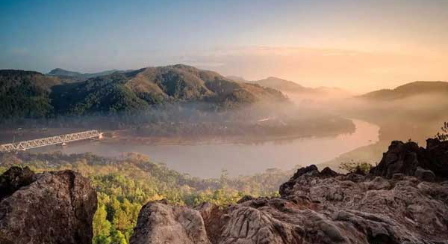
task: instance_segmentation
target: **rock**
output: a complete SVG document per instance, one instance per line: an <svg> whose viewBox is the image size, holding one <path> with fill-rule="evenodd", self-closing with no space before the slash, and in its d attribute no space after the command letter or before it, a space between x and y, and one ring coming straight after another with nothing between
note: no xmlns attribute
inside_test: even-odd
<svg viewBox="0 0 448 244"><path fill-rule="evenodd" d="M0 177L0 201L5 197L9 196L22 187L29 185L33 182L34 172L27 167L23 168L17 167L12 167L2 175Z"/></svg>
<svg viewBox="0 0 448 244"><path fill-rule="evenodd" d="M338 174L338 173L334 171L330 168L328 167L326 167L320 172L320 176L323 177L334 177L340 174Z"/></svg>
<svg viewBox="0 0 448 244"><path fill-rule="evenodd" d="M405 176L404 174L400 173L395 173L394 175L393 173L392 179L397 180L403 180Z"/></svg>
<svg viewBox="0 0 448 244"><path fill-rule="evenodd" d="M196 209L200 212L204 222L208 238L211 243L218 243L221 237L222 229L222 223L228 219L225 210L215 205L208 203L204 203Z"/></svg>
<svg viewBox="0 0 448 244"><path fill-rule="evenodd" d="M409 175L413 176L416 169L421 163L425 163L424 154L424 149L419 147L415 142L410 142L404 143L400 141L393 141L391 145L389 146L388 151L384 154L382 159L376 167L372 168L371 173L376 176L382 176L388 178L392 178L394 174L401 173L405 175Z"/></svg>
<svg viewBox="0 0 448 244"><path fill-rule="evenodd" d="M392 178L394 174L402 174L408 176L416 176L416 172L418 168L432 171L435 176L434 179L448 179L448 142L441 142L436 139L428 139L426 149L418 146L415 142L409 142L405 143L398 141L394 141L389 147L388 151L384 154L382 159L378 166L373 168L370 173L376 176L382 176L388 178ZM431 173L425 173L426 175Z"/></svg>
<svg viewBox="0 0 448 244"><path fill-rule="evenodd" d="M237 203L242 203L246 201L252 200L255 199L251 196L247 195L243 196Z"/></svg>
<svg viewBox="0 0 448 244"><path fill-rule="evenodd" d="M208 239L203 220L199 211L185 207L168 205L166 201L159 201L157 202L151 202L147 204L141 209L136 226L134 230L134 234L130 240L130 244L159 244L167 243L174 244L180 243L189 244L187 243L195 244L193 243L203 244L210 243Z"/></svg>
<svg viewBox="0 0 448 244"><path fill-rule="evenodd" d="M422 168L431 170L437 177L441 178L448 179L448 141L444 141L442 142L436 139L428 139L427 142L426 154L425 155L428 160L428 164L424 165L421 165Z"/></svg>
<svg viewBox="0 0 448 244"><path fill-rule="evenodd" d="M385 179L381 177L376 177L371 181L366 181L366 183L365 184L368 190L379 190L388 189L392 186L391 185L388 180Z"/></svg>
<svg viewBox="0 0 448 244"><path fill-rule="evenodd" d="M417 178L422 181L434 181L435 179L435 174L430 170L426 170L418 166L414 174Z"/></svg>
<svg viewBox="0 0 448 244"><path fill-rule="evenodd" d="M294 180L299 178L303 176L308 177L314 177L312 176L323 178L330 177L334 177L338 175L338 173L332 170L328 167L324 168L320 173L316 165L311 165L306 167L305 167L298 169L298 170L289 181L281 185L279 191L280 195L287 195L289 191L291 191L293 186L295 185L291 183L295 181Z"/></svg>
<svg viewBox="0 0 448 244"><path fill-rule="evenodd" d="M1 191L0 204L0 243L5 244L54 244L65 243L69 244L84 243L90 244L93 236L92 221L97 205L96 193L87 179L72 171L48 172L40 174L35 174L27 168L13 167L0 177L0 187Z"/></svg>

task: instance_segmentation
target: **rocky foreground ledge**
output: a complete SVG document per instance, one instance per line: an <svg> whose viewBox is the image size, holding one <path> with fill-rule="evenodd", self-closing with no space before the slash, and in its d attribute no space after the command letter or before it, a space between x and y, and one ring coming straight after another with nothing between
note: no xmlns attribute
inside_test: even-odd
<svg viewBox="0 0 448 244"><path fill-rule="evenodd" d="M27 168L12 167L0 177L0 244L78 244L91 243L93 235L92 228L92 219L97 207L97 198L96 193L87 179L72 171L49 172L40 174L36 174Z"/></svg>
<svg viewBox="0 0 448 244"><path fill-rule="evenodd" d="M412 142L393 142L380 163L367 174L353 173L342 175L326 168L321 171L314 165L299 169L292 178L281 186L279 198L259 198L245 197L236 204L222 208L206 203L195 209L181 206L173 206L164 201L150 202L141 209L136 227L130 241L132 244L181 243L272 243L317 244L322 243L411 244L448 244L448 143L430 139L426 148L422 148ZM85 178L71 171L35 174L28 169L12 168L0 177L0 244L22 243L45 244L68 243L92 243L92 220L96 207L96 194Z"/></svg>
<svg viewBox="0 0 448 244"><path fill-rule="evenodd" d="M368 244L433 243L448 243L448 143L429 139L427 149L418 147L415 143L393 142L377 167L373 168L368 175L356 174L341 175L328 168L319 171L315 165L299 169L291 179L280 187L281 198L258 198L244 197L238 204L222 208L205 203L196 209L168 205L163 201L149 203L142 208L134 234L131 239L131 244L168 243L306 243L312 244L323 243L364 243Z"/></svg>

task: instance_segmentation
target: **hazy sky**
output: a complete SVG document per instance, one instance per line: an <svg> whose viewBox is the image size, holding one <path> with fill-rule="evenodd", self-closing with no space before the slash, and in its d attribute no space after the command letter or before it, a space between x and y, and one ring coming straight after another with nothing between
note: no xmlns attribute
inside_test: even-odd
<svg viewBox="0 0 448 244"><path fill-rule="evenodd" d="M258 79L268 76L276 76L295 81L308 86L337 86L356 91L365 91L385 87L391 87L416 80L448 80L448 0L298 0L294 1L278 0L207 0L199 1L161 0L157 1L131 0L124 1L110 0L99 1L75 0L0 0L0 68L35 70L45 72L57 67L84 72L91 72L109 69L128 69L179 63L183 63L217 71L225 75L236 75L251 79Z"/></svg>

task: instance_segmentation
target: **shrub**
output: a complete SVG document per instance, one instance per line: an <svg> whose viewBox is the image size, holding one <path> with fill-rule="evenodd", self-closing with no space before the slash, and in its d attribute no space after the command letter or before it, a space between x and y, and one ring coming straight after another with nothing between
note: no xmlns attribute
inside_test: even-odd
<svg viewBox="0 0 448 244"><path fill-rule="evenodd" d="M338 167L342 170L347 171L350 173L354 173L366 175L364 174L368 174L372 167L372 165L366 162L357 162L351 161L349 162L344 162Z"/></svg>

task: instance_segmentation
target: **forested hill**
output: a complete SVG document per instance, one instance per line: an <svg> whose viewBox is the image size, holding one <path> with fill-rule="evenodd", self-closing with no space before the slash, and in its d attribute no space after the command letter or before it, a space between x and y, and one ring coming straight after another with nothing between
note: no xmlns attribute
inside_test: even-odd
<svg viewBox="0 0 448 244"><path fill-rule="evenodd" d="M46 117L53 113L53 106L50 100L51 87L61 84L60 78L54 77L49 77L37 72L16 70L0 70L0 118L6 118L17 117L21 118L26 117L33 117L35 118Z"/></svg>
<svg viewBox="0 0 448 244"><path fill-rule="evenodd" d="M37 72L25 71L0 70L0 112L2 119L21 118L43 118L61 115L85 115L95 113L113 114L120 112L134 112L144 110L155 104L183 102L204 102L220 108L227 109L247 104L251 104L263 101L272 102L284 102L288 99L279 91L253 84L238 83L224 77L215 72L200 70L194 67L183 65L145 68L133 71L117 72L90 78L84 81L68 82L62 77L51 75L45 75Z"/></svg>

